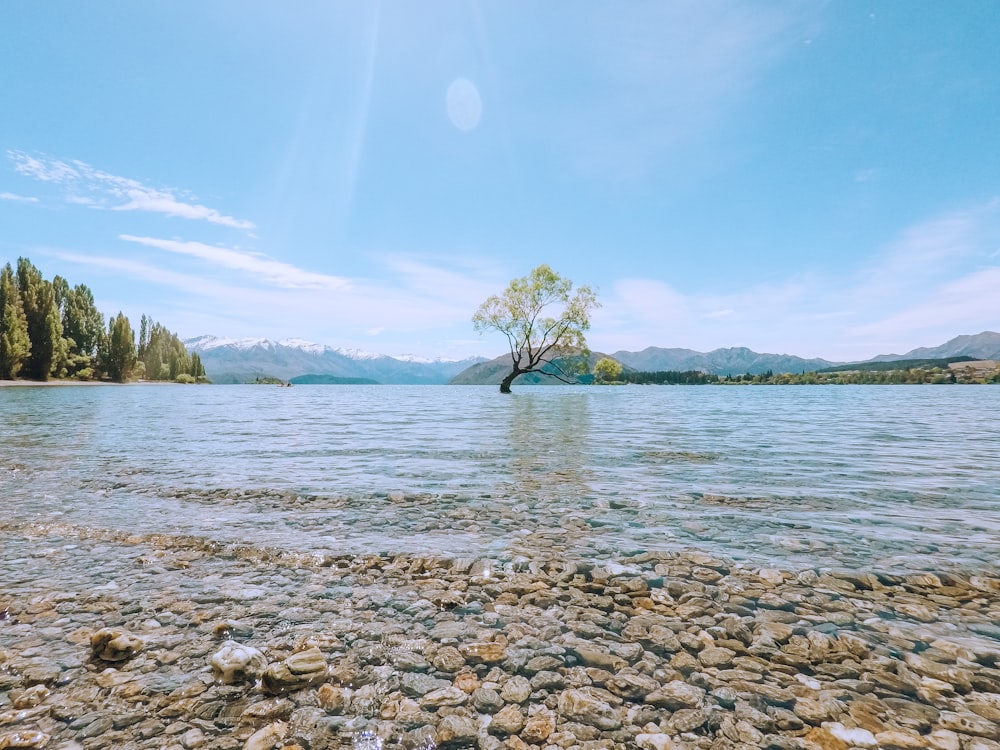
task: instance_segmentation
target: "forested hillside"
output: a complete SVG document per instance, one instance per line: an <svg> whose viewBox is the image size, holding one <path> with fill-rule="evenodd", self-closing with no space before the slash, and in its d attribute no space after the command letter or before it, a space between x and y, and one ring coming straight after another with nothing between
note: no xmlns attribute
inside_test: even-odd
<svg viewBox="0 0 1000 750"><path fill-rule="evenodd" d="M204 380L205 372L197 355L190 355L175 334L143 314L138 345L130 320L121 311L106 322L104 316L96 307L93 294L85 284L72 285L58 274L48 281L27 258L19 258L15 268L8 262L0 271L0 380L25 379L44 381L54 378L85 381L102 379L123 382L131 378L193 382Z"/></svg>

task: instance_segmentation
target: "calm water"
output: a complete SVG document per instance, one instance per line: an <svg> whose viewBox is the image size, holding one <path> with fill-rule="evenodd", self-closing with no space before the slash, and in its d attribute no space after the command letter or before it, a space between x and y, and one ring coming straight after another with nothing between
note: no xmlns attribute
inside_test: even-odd
<svg viewBox="0 0 1000 750"><path fill-rule="evenodd" d="M323 553L416 551L510 559L540 550L589 557L611 557L641 549L695 548L767 564L881 568L996 568L1000 550L1000 388L955 386L522 388L505 398L492 387L362 386L200 386L0 388L0 487L5 521L72 524L96 528L180 533Z"/></svg>

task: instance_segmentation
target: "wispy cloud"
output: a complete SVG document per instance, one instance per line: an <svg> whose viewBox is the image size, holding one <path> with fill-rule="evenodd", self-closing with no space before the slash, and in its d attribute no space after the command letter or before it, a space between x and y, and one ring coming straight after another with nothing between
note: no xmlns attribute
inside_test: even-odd
<svg viewBox="0 0 1000 750"><path fill-rule="evenodd" d="M1000 201L915 221L863 263L832 273L794 271L771 281L728 289L713 285L688 290L656 278L624 278L607 284L588 339L594 351L636 350L651 346L680 346L700 350L732 346L846 361L943 342L957 333L993 329L1000 318L1000 264L993 255L1000 240ZM375 258L382 271L375 279L334 276L304 269L252 252L188 241L121 235L123 242L193 259L185 274L162 253L134 253L125 258L63 257L138 281L177 289L185 313L176 320L190 334L297 336L342 346L429 354L500 353L503 342L492 337L471 338L470 316L478 304L490 294L502 291L512 273L496 260L471 256L460 263L446 257L388 254ZM437 339L423 341L430 330Z"/></svg>
<svg viewBox="0 0 1000 750"><path fill-rule="evenodd" d="M8 150L7 154L17 172L33 179L57 185L65 189L67 202L120 211L142 211L206 222L231 228L250 231L255 226L252 222L223 214L217 210L200 204L179 199L175 190L151 187L131 178L114 175L77 160L64 161L48 156L34 156L17 150Z"/></svg>
<svg viewBox="0 0 1000 750"><path fill-rule="evenodd" d="M993 329L1000 320L1000 297L996 294L1000 286L1000 265L975 271L944 283L927 297L907 306L903 309L875 322L855 327L851 332L855 336L870 336L882 339L903 337L913 339L922 335L953 335L957 332L973 333L979 330L961 330L965 326L976 328L985 327L989 321L993 322Z"/></svg>
<svg viewBox="0 0 1000 750"><path fill-rule="evenodd" d="M399 254L389 254L379 258L386 270L395 276L408 288L424 296L431 298L446 296L453 302L475 307L489 295L501 291L507 283L495 262L488 260L480 262L470 257L464 259L421 257Z"/></svg>
<svg viewBox="0 0 1000 750"><path fill-rule="evenodd" d="M308 271L289 264L260 255L192 241L183 241L124 235L118 235L121 240L174 253L197 258L225 269L241 271L261 278L278 287L297 289L342 290L350 288L350 283L346 278Z"/></svg>
<svg viewBox="0 0 1000 750"><path fill-rule="evenodd" d="M928 218L900 231L884 248L876 249L868 260L837 275L799 272L772 283L751 285L730 293L707 289L684 291L657 280L623 279L614 284L594 322L591 346L605 351L667 344L697 349L743 345L759 351L778 351L843 360L860 359L882 353L940 343L958 333L995 329L1000 318L1000 269L994 251L1000 241L1000 201L992 200L980 205Z"/></svg>
<svg viewBox="0 0 1000 750"><path fill-rule="evenodd" d="M246 230L254 229L253 223L223 215L218 211L202 205L185 203L177 200L171 193L143 188L125 190L130 202L112 208L118 211L130 211L134 210L161 213L167 216L206 221L210 223Z"/></svg>
<svg viewBox="0 0 1000 750"><path fill-rule="evenodd" d="M394 274L380 280L344 279L346 286L335 293L322 286L296 287L242 283L230 273L207 279L204 274L174 271L155 257L138 259L93 255L49 248L44 254L71 263L87 266L109 274L133 279L145 289L147 284L171 289L171 325L184 337L210 333L245 336L300 337L332 344L390 352L419 351L432 356L459 356L492 351L499 342L460 338L472 331L470 319L474 306L465 298L456 299L453 289L439 288L434 296L412 287L413 276ZM474 287L482 281L475 272L465 277L456 274L455 281L460 287ZM129 315L150 312L144 301L133 302ZM425 339L429 331L439 331L435 338ZM148 295L154 302L164 295L156 293ZM115 308L129 306L121 301L114 301ZM203 254L204 248L189 248Z"/></svg>
<svg viewBox="0 0 1000 750"><path fill-rule="evenodd" d="M27 197L8 192L0 192L0 200L19 202L37 203L39 198L33 197Z"/></svg>

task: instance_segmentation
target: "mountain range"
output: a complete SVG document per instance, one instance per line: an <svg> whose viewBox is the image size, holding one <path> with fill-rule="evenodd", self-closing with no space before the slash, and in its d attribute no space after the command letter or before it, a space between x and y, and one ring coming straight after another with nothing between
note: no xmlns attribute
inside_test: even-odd
<svg viewBox="0 0 1000 750"><path fill-rule="evenodd" d="M257 378L272 377L288 381L303 376L325 376L350 379L360 379L385 384L444 384L461 371L483 359L478 357L459 360L431 359L405 355L395 357L354 349L335 348L298 339L275 340L250 338L229 339L212 336L202 336L182 342L189 352L198 353L208 376L214 383L223 384L251 382Z"/></svg>
<svg viewBox="0 0 1000 750"><path fill-rule="evenodd" d="M298 339L288 339L276 342L266 339L226 339L213 336L202 336L183 342L189 351L198 353L209 377L216 383L241 383L268 376L288 380L310 376L311 382L334 382L342 378L361 379L387 384L496 384L508 370L509 354L490 360L480 357L457 360L420 358L404 355L395 357L357 350L335 348ZM723 376L750 373L811 371L851 363L805 358L784 354L758 353L743 347L717 349L704 353L688 349L649 347L638 352L619 351L609 355L593 353L590 364L603 356L610 356L630 369L643 371L698 370ZM958 336L937 347L922 347L903 354L879 355L867 362L969 356L979 359L1000 359L1000 333L986 331L979 334ZM550 378L526 375L518 383L555 382Z"/></svg>

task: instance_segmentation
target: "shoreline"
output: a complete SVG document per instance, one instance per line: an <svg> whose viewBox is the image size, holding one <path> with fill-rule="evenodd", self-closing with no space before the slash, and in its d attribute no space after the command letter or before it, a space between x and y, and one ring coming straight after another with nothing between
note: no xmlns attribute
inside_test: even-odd
<svg viewBox="0 0 1000 750"><path fill-rule="evenodd" d="M160 385L185 385L168 381L155 381L141 380L122 383L107 381L90 380L86 381L63 379L54 379L46 381L22 380L0 380L0 388L9 387L61 387L82 386L86 387L99 386L137 386Z"/></svg>
<svg viewBox="0 0 1000 750"><path fill-rule="evenodd" d="M58 379L56 380L43 381L23 380L0 380L0 388L9 387L50 387L81 386L108 386L131 385L136 383L115 383L107 381L83 381Z"/></svg>
<svg viewBox="0 0 1000 750"><path fill-rule="evenodd" d="M865 571L761 568L695 552L642 553L600 564L543 554L508 561L407 555L320 555L160 534L97 533L59 524L5 524L0 529L0 747L18 733L25 747L256 750L263 748L479 748L483 750L673 748L935 748L939 750L994 750L1000 746L1000 578L996 573L876 573ZM213 672L210 662L230 664L259 651L261 663L243 660L253 679L224 683L238 673Z"/></svg>

